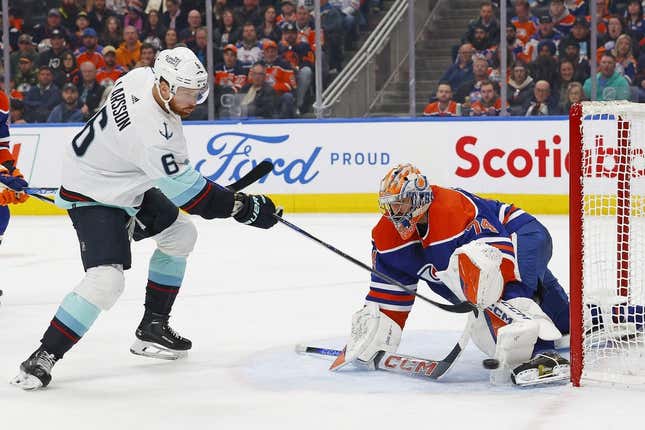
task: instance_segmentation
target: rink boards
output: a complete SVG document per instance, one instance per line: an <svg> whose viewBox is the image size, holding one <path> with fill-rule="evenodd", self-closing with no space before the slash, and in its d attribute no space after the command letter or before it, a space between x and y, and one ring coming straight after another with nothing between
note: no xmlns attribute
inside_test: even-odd
<svg viewBox="0 0 645 430"><path fill-rule="evenodd" d="M275 165L274 171L260 182L250 187L249 191L271 194L288 212L373 212L377 210L376 198L379 182L390 167L399 162L413 162L428 176L431 182L444 186L461 187L485 196L513 203L532 213L561 214L568 212L568 120L565 116L545 119L506 118L462 119L396 119L256 121L237 122L229 121L187 123L184 128L192 164L206 177L223 184L233 182L262 160L271 159ZM64 152L82 125L12 125L12 149L19 158L18 164L32 186L52 187L60 184L61 163ZM28 203L13 208L15 214L44 214L63 213L55 207L30 199ZM159 122L160 140L164 130L161 118Z"/></svg>

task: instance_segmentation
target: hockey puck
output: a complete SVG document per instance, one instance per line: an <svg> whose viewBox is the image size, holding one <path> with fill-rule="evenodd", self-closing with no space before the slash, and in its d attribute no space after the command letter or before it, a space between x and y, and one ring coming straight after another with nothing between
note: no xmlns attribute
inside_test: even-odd
<svg viewBox="0 0 645 430"><path fill-rule="evenodd" d="M497 359L491 358L487 358L482 361L482 364L484 368L494 370L492 369L497 369L499 366L499 362Z"/></svg>

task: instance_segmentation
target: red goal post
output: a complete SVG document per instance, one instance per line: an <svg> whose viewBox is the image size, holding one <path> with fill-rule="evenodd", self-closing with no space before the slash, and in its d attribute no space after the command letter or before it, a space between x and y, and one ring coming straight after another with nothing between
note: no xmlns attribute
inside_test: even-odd
<svg viewBox="0 0 645 430"><path fill-rule="evenodd" d="M645 383L645 337L643 331L645 296L645 105L626 102L585 102L572 106L570 113L570 266L571 378L575 387L587 381L628 383Z"/></svg>

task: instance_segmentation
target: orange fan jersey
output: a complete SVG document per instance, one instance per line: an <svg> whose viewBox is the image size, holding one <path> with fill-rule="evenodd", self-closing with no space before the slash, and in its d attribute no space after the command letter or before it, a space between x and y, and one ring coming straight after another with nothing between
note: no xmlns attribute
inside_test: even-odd
<svg viewBox="0 0 645 430"><path fill-rule="evenodd" d="M291 91L296 88L296 84L295 75L291 65L281 58L277 58L275 62L271 63L266 62L266 79L267 83L271 84L278 95L280 95Z"/></svg>

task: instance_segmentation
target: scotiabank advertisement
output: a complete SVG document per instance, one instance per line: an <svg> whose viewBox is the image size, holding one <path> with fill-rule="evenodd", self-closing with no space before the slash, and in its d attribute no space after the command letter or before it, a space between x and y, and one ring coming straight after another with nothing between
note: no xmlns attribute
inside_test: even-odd
<svg viewBox="0 0 645 430"><path fill-rule="evenodd" d="M480 193L523 194L568 194L568 120L562 118L546 120L437 121L433 120L388 121L326 121L186 124L185 132L192 164L206 177L222 183L234 181L264 159L273 160L276 169L254 189L265 193L292 194L376 193L379 181L390 167L399 162L413 162L436 184L461 187ZM20 154L19 165L33 186L58 186L63 151L81 127L77 125L40 127L12 126L12 142ZM163 144L163 122L159 119L160 144Z"/></svg>

